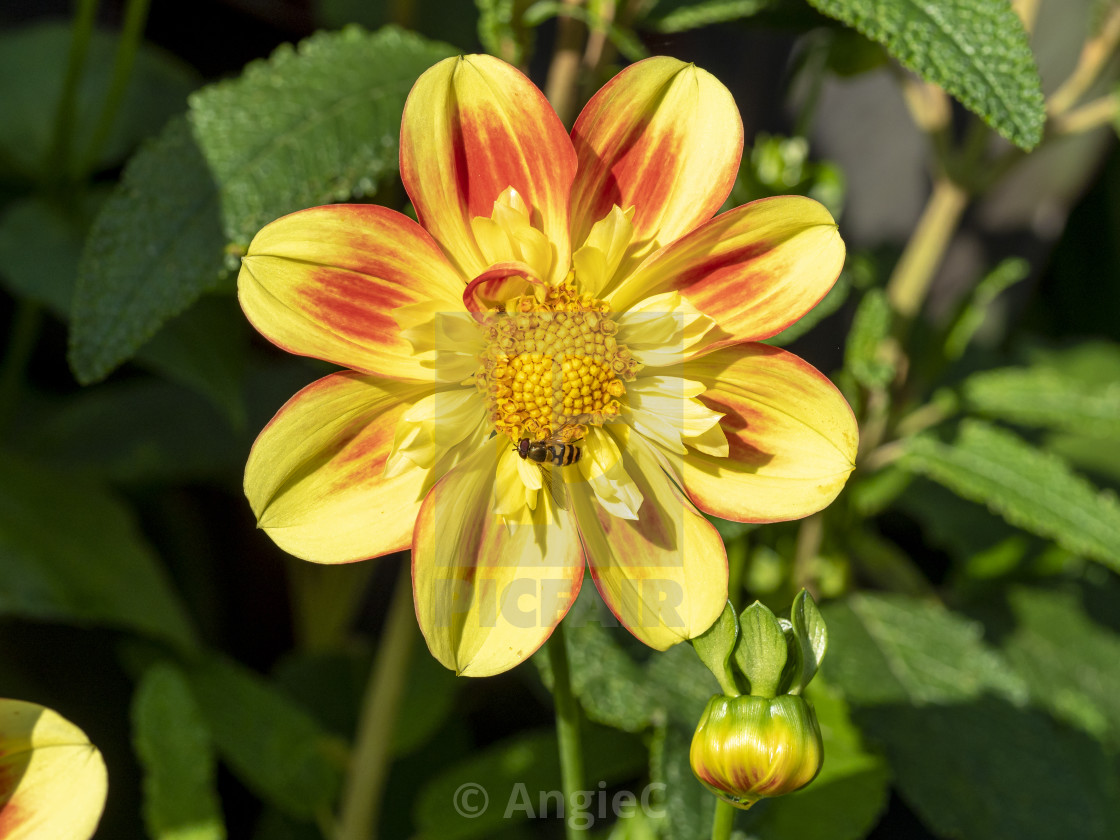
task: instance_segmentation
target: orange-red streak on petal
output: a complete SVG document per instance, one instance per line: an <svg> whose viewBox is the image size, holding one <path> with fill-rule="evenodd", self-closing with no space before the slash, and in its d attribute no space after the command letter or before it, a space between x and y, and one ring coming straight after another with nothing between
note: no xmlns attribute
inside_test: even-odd
<svg viewBox="0 0 1120 840"><path fill-rule="evenodd" d="M733 99L726 88L705 71L672 58L656 57L631 65L604 86L585 107L571 131L579 162L572 200L572 237L577 246L584 241L593 223L606 216L614 205L635 208L633 222L635 243L653 248L663 246L710 218L722 204L734 184L743 148L743 126Z"/></svg>
<svg viewBox="0 0 1120 840"><path fill-rule="evenodd" d="M561 280L571 258L568 231L568 201L575 170L575 152L559 118L539 90L515 68L490 56L474 55L448 59L431 68L418 80L406 103L401 134L401 177L421 221L464 275L472 278L488 268L477 245L469 222L473 217L491 217L495 200L509 187L513 187L529 206L532 221L556 247L552 280Z"/></svg>

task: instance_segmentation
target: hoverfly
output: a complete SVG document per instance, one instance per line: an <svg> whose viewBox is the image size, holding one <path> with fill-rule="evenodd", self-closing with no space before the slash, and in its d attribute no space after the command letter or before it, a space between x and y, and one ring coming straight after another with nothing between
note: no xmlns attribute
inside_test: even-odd
<svg viewBox="0 0 1120 840"><path fill-rule="evenodd" d="M530 461L538 465L542 474L542 482L556 506L563 511L568 509L566 490L560 472L561 468L578 462L582 454L582 448L571 441L576 427L572 422L562 426L553 434L543 440L535 441L528 438L520 439L515 450L522 459Z"/></svg>

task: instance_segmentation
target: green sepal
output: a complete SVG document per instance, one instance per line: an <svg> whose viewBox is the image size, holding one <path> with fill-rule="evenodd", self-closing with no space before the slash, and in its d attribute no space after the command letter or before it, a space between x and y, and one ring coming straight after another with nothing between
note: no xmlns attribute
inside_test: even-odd
<svg viewBox="0 0 1120 840"><path fill-rule="evenodd" d="M739 629L734 609L729 600L720 615L708 630L699 636L691 640L695 652L717 679L725 695L730 696L738 696L740 692L737 687L733 671L730 665L730 659L739 638Z"/></svg>
<svg viewBox="0 0 1120 840"><path fill-rule="evenodd" d="M756 601L741 613L739 621L741 631L739 640L734 652L736 664L748 680L751 695L773 698L778 694L782 681L783 671L788 658L786 635L777 617L762 602Z"/></svg>
<svg viewBox="0 0 1120 840"><path fill-rule="evenodd" d="M798 665L787 690L793 694L800 694L816 674L817 669L827 650L828 636L824 620L813 598L806 590L802 589L795 598L791 608L790 620L794 641L792 648L796 653Z"/></svg>

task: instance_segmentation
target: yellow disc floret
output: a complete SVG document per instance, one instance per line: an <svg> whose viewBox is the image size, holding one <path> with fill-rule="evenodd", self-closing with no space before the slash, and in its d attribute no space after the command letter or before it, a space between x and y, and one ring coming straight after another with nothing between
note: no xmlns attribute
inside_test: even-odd
<svg viewBox="0 0 1120 840"><path fill-rule="evenodd" d="M487 342L475 380L486 402L495 428L515 441L525 438L542 441L560 433L566 441L584 437L587 425L601 425L619 415L621 398L626 394L625 382L633 380L641 365L616 338L618 327L609 316L606 302L579 292L572 271L566 279L540 296L524 295L509 300L504 307L487 313L483 326Z"/></svg>

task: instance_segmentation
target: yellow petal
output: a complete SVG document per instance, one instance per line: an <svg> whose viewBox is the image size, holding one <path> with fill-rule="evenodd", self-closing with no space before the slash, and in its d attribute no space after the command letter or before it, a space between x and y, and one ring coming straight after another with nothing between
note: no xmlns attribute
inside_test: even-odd
<svg viewBox="0 0 1120 840"><path fill-rule="evenodd" d="M0 699L0 835L7 840L88 840L96 830L107 796L107 771L101 755L79 728L48 708L24 701Z"/></svg>
<svg viewBox="0 0 1120 840"><path fill-rule="evenodd" d="M679 364L716 324L713 320L697 310L691 303L676 292L667 292L646 298L630 308L615 319L619 329L617 341L625 345L645 367L664 367Z"/></svg>
<svg viewBox="0 0 1120 840"><path fill-rule="evenodd" d="M720 614L727 599L727 561L721 537L662 471L648 443L639 435L631 434L619 423L610 429L619 440L626 469L644 498L636 520L616 519L599 506L585 486L571 485L573 502L593 579L606 604L626 628L645 644L660 650L705 632Z"/></svg>
<svg viewBox="0 0 1120 840"><path fill-rule="evenodd" d="M476 216L489 219L500 196L511 186L524 202L545 239L555 247L554 263L544 277L559 283L569 264L568 212L570 188L575 170L575 154L570 140L556 114L539 90L515 68L489 55L474 55L445 59L420 76L406 102L402 123L400 164L402 180L424 227L432 233L464 276L473 278L489 267L471 225Z"/></svg>
<svg viewBox="0 0 1120 840"><path fill-rule="evenodd" d="M417 618L431 653L445 666L464 676L487 676L509 670L532 654L547 638L574 601L582 581L583 555L571 513L554 509L549 501L539 504L531 522L508 523L491 510L496 470L502 448L508 448L508 440L497 436L443 477L426 497L420 513L413 550L413 585Z"/></svg>
<svg viewBox="0 0 1120 840"><path fill-rule="evenodd" d="M623 411L623 417L630 426L669 452L684 455L689 438L702 437L718 424L721 414L713 411L697 399L705 390L703 383L683 379L678 376L659 375L655 376L641 376L627 387L627 406Z"/></svg>
<svg viewBox="0 0 1120 840"><path fill-rule="evenodd" d="M238 278L238 297L247 318L266 338L289 352L322 359L353 369L399 379L427 380L431 378L400 333L392 314L396 308L438 300L442 309L462 311L463 282L430 236L413 221L399 213L373 205L330 205L293 213L267 225L252 239Z"/></svg>
<svg viewBox="0 0 1120 840"><path fill-rule="evenodd" d="M581 289L595 297L599 297L601 292L611 285L633 239L633 227L631 223L635 209L631 207L624 211L615 204L607 216L595 222L581 247L573 253L572 261Z"/></svg>
<svg viewBox="0 0 1120 840"><path fill-rule="evenodd" d="M572 137L578 156L578 169L572 193L572 242L580 246L587 239L594 223L608 215L614 206L634 207L633 228L635 250L645 255L673 241L710 218L727 198L737 174L743 146L743 126L731 93L708 72L670 57L654 57L631 65L616 76L589 101L573 126Z"/></svg>
<svg viewBox="0 0 1120 840"><path fill-rule="evenodd" d="M707 389L700 399L711 408L724 414L720 424L730 446L727 459L690 451L683 459L683 482L688 493L702 510L725 519L755 522L779 521L804 517L828 505L841 490L854 466L859 431L850 407L831 382L810 365L789 352L759 344L733 345L684 364L688 377L702 382Z"/></svg>
<svg viewBox="0 0 1120 840"><path fill-rule="evenodd" d="M323 563L346 563L408 548L427 471L411 466L389 477L382 474L394 440L397 425L405 411L431 390L425 386L408 386L348 372L327 376L302 389L283 407L258 436L247 462L244 488L259 524L282 549L303 559Z"/></svg>
<svg viewBox="0 0 1120 840"><path fill-rule="evenodd" d="M723 334L709 334L707 341L756 340L772 336L799 319L822 299L837 279L844 263L845 247L828 210L814 200L798 196L784 196L756 201L722 214L648 259L611 294L611 307L622 311L643 298L673 290L681 292L696 309L715 320Z"/></svg>

